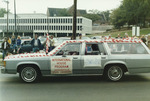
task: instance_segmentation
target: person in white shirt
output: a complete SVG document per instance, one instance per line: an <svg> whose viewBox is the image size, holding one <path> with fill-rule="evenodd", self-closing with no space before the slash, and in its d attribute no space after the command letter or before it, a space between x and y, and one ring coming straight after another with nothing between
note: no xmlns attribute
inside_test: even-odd
<svg viewBox="0 0 150 101"><path fill-rule="evenodd" d="M50 46L49 51L51 51L55 48L54 43L55 45L55 42L53 38L53 35L51 35L50 38Z"/></svg>

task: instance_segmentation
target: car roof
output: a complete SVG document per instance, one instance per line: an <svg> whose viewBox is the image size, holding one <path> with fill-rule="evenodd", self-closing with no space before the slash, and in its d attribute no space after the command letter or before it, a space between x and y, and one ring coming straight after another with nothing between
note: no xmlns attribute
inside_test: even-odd
<svg viewBox="0 0 150 101"><path fill-rule="evenodd" d="M84 42L89 43L141 43L142 41L138 39L126 39L128 38L122 39L115 39L109 38L111 39L98 39L94 40L96 39L86 40L67 40L63 42L68 43L80 43Z"/></svg>

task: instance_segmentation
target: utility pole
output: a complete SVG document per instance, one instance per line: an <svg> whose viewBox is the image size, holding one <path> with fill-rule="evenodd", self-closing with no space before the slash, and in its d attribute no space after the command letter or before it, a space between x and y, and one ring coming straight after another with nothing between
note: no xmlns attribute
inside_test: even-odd
<svg viewBox="0 0 150 101"><path fill-rule="evenodd" d="M49 10L47 6L47 32L49 35L49 29L50 31L49 25L50 21L49 20Z"/></svg>
<svg viewBox="0 0 150 101"><path fill-rule="evenodd" d="M14 36L16 32L17 32L16 25L16 0L14 0L14 15L15 25L15 29Z"/></svg>
<svg viewBox="0 0 150 101"><path fill-rule="evenodd" d="M9 15L8 7L9 1L4 0L5 3L7 3L7 36L8 34L8 30L9 26L8 22L9 24L8 18L9 20L9 16L8 13Z"/></svg>
<svg viewBox="0 0 150 101"><path fill-rule="evenodd" d="M74 0L74 5L73 18L73 30L72 39L75 40L76 38L76 21L77 13L76 15L77 9L77 0Z"/></svg>

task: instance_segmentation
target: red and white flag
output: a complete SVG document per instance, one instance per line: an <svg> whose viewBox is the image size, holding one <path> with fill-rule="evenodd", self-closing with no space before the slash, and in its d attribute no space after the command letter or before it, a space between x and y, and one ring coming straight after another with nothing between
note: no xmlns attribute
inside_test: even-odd
<svg viewBox="0 0 150 101"><path fill-rule="evenodd" d="M46 55L48 53L49 47L49 36L47 32L46 44Z"/></svg>

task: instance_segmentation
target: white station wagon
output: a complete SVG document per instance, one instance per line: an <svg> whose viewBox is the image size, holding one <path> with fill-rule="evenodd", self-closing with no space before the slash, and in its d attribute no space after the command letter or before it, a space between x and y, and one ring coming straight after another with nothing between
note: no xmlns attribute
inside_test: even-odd
<svg viewBox="0 0 150 101"><path fill-rule="evenodd" d="M109 80L113 81L117 81L121 80L126 72L133 73L146 73L150 72L150 52L146 45L140 40L117 39L116 39L111 39L107 40L89 40L87 41L83 40L79 41L73 40L66 41L61 44L49 53L48 54L44 53L32 53L22 54L7 56L4 61L4 66L1 70L2 73L14 74L19 73L20 78L25 82L29 82L28 83L36 81L40 76L47 76L45 75L54 76L62 76L95 75L103 75Z"/></svg>

